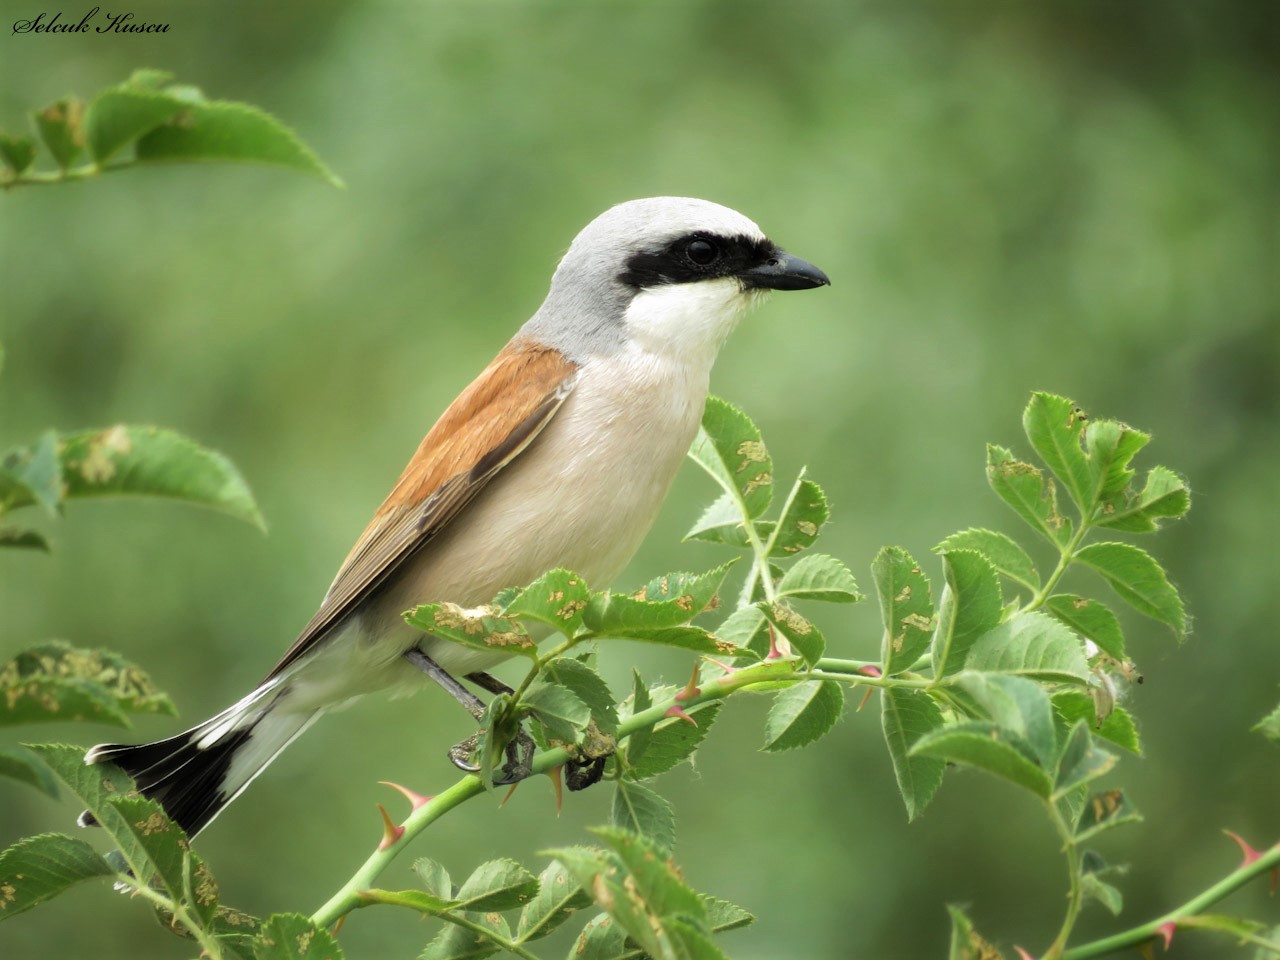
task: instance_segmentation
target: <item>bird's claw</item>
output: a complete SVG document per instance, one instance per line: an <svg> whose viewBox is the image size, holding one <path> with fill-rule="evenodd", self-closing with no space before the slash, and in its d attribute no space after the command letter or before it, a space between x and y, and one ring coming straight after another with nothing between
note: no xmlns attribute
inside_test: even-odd
<svg viewBox="0 0 1280 960"><path fill-rule="evenodd" d="M532 762L536 747L534 740L521 728L503 749L504 762L494 770L493 783L497 785L514 784L532 775ZM480 765L475 762L474 757L482 735L477 733L448 749L448 757L456 767L465 772L475 774L480 773Z"/></svg>

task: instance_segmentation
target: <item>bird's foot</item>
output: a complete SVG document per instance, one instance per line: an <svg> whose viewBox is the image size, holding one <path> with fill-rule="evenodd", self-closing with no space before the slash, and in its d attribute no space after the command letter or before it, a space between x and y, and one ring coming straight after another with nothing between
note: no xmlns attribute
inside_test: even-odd
<svg viewBox="0 0 1280 960"><path fill-rule="evenodd" d="M519 729L502 750L503 762L493 770L493 784L498 785L514 784L532 775L532 762L536 749L534 741L523 729ZM481 734L477 733L448 749L448 757L455 766L467 773L479 773L481 768L474 758L481 741Z"/></svg>

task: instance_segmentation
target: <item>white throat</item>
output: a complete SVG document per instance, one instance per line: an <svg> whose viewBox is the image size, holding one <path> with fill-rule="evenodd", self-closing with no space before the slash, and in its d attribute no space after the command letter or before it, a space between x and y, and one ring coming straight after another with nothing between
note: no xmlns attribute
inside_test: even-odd
<svg viewBox="0 0 1280 960"><path fill-rule="evenodd" d="M646 352L672 358L709 371L722 344L746 312L759 301L765 291L744 290L737 278L729 278L648 287L638 292L626 309L624 319L628 340Z"/></svg>

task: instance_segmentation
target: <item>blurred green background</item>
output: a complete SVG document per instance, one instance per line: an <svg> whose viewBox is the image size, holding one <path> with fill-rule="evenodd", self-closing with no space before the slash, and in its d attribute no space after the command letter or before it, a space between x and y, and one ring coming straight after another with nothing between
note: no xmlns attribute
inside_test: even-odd
<svg viewBox="0 0 1280 960"><path fill-rule="evenodd" d="M170 69L213 96L256 102L290 122L350 186L344 193L299 176L261 168L164 168L0 196L0 329L9 359L0 381L0 447L33 439L40 430L147 421L175 427L231 455L254 486L272 528L268 537L222 517L162 504L73 504L51 557L0 553L1 654L48 636L119 649L149 668L192 723L236 699L265 672L312 612L342 556L435 416L539 304L552 267L578 229L611 203L657 193L702 196L738 208L834 279L830 290L778 297L747 320L723 352L712 385L759 421L782 474L807 464L835 505L824 543L869 585L868 562L881 543L899 543L919 555L963 525L1019 526L984 484L983 443L997 440L1027 454L1018 419L1029 389L1050 389L1156 434L1144 463L1162 462L1188 475L1196 495L1192 516L1151 543L1197 618L1184 648L1150 621L1125 620L1145 683L1131 691L1148 752L1116 773L1148 819L1099 843L1107 857L1133 864L1122 884L1130 923L1161 913L1237 862L1224 826L1264 844L1276 840L1280 750L1247 729L1278 701L1275 478L1280 475L1276 42L1269 3L688 2L608 3L133 3L138 19L172 22L163 36L12 36L10 23L46 6L0 2L0 127L22 128L26 111L73 91L88 96L142 65ZM679 813L679 857L692 883L757 912L757 925L722 942L739 959L942 956L948 903L969 904L978 927L1001 944L1043 949L1059 923L1066 884L1051 829L1030 800L977 774L953 773L921 821L907 826L873 708L849 716L819 748L782 756L758 753L765 704L747 701L725 709L695 772L686 766L657 782ZM463 712L437 694L399 702L371 699L321 722L200 838L227 902L256 913L318 907L377 842L376 802L399 803L377 780L398 780L428 793L452 780L442 750L469 731ZM506 805L471 803L417 846L461 875L482 860L578 841L608 814L607 789L571 796L557 820L548 784L536 781ZM103 886L89 886L0 927L0 955L180 958L193 952ZM714 548L677 542L713 490L688 468L623 586L672 568L705 568L724 556ZM406 912L357 913L341 935L351 958L415 956L433 932ZM0 782L0 845L32 832L69 829L75 808ZM822 620L835 656L873 657L878 647L877 610L870 602ZM624 645L605 653L608 677L622 684L632 665L682 680L688 660ZM1227 944L1188 932L1174 945L1177 957L1220 957ZM110 729L63 727L22 734L85 743L121 736ZM1259 883L1221 908L1278 918ZM1090 907L1081 933L1115 930L1119 923ZM177 720L140 722L139 738L173 733ZM408 858L383 885L409 885Z"/></svg>

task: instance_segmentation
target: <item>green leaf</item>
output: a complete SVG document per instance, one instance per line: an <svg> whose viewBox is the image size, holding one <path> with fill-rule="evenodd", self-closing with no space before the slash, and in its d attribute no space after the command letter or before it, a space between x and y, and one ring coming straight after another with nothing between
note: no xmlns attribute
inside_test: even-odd
<svg viewBox="0 0 1280 960"><path fill-rule="evenodd" d="M1081 875L1081 892L1086 899L1093 899L1100 903L1113 915L1117 915L1123 910L1123 898L1121 892L1115 887L1100 879L1095 873L1087 872Z"/></svg>
<svg viewBox="0 0 1280 960"><path fill-rule="evenodd" d="M911 756L928 756L981 769L1031 791L1042 798L1048 799L1052 791L1050 777L1034 760L1034 752L1028 744L992 723L983 721L972 721L950 726L930 733L921 738L911 750Z"/></svg>
<svg viewBox="0 0 1280 960"><path fill-rule="evenodd" d="M583 612L583 623L592 631L603 636L645 639L641 634L684 625L711 605L728 572L736 559L703 574L675 573L654 579L634 595L608 592L593 595Z"/></svg>
<svg viewBox="0 0 1280 960"><path fill-rule="evenodd" d="M33 117L38 133L60 168L65 169L72 165L84 148L85 140L82 123L85 105L77 98L65 98L35 113Z"/></svg>
<svg viewBox="0 0 1280 960"><path fill-rule="evenodd" d="M1082 445L1082 438L1088 418L1080 408L1067 398L1036 391L1023 414L1024 431L1036 452L1060 480L1085 515L1090 514L1093 501L1093 479Z"/></svg>
<svg viewBox="0 0 1280 960"><path fill-rule="evenodd" d="M1097 745L1085 721L1078 721L1070 730L1063 748L1055 782L1055 794L1061 795L1077 787L1091 782L1110 772L1118 760L1117 756Z"/></svg>
<svg viewBox="0 0 1280 960"><path fill-rule="evenodd" d="M793 555L812 546L830 515L828 503L824 492L816 483L804 478L802 471L784 505L777 526L771 533L769 556L786 556Z"/></svg>
<svg viewBox="0 0 1280 960"><path fill-rule="evenodd" d="M176 710L170 698L155 689L146 673L111 651L78 649L62 641L46 641L18 654L0 667L0 726L59 720L94 721L129 728L128 714L158 713L176 716Z"/></svg>
<svg viewBox="0 0 1280 960"><path fill-rule="evenodd" d="M696 957L711 956L702 947L710 945L705 925L707 909L703 898L685 884L663 848L646 839L616 828L597 828L592 830L611 848L603 855L592 855L579 849L549 851L550 855L561 861L604 910L651 956Z"/></svg>
<svg viewBox="0 0 1280 960"><path fill-rule="evenodd" d="M1090 477L1089 496L1085 504L1085 514L1092 519L1096 516L1095 505L1113 504L1118 500L1122 500L1129 489L1134 473L1130 466L1132 459L1150 440L1149 435L1116 421L1100 420L1087 423L1082 436Z"/></svg>
<svg viewBox="0 0 1280 960"><path fill-rule="evenodd" d="M1134 720L1129 712L1121 707L1114 707L1100 720L1092 695L1082 691L1065 691L1052 696L1053 705L1058 714L1069 727L1077 721L1087 721L1095 735L1138 755L1142 752Z"/></svg>
<svg viewBox="0 0 1280 960"><path fill-rule="evenodd" d="M740 499L749 518L755 519L766 511L772 499L773 466L758 428L742 411L720 398L708 396L699 432L688 455L720 484L725 491Z"/></svg>
<svg viewBox="0 0 1280 960"><path fill-rule="evenodd" d="M120 768L112 764L84 764L84 748L62 744L35 744L28 746L70 790L117 845L129 868L136 877L147 877L153 870L147 854L138 841L134 831L121 812L110 801L133 790L133 782Z"/></svg>
<svg viewBox="0 0 1280 960"><path fill-rule="evenodd" d="M287 127L274 117L258 108L247 104L222 101L190 102L169 121L151 130L137 141L136 156L140 161L213 161L258 163L285 167L316 176L334 186L343 187L342 181Z"/></svg>
<svg viewBox="0 0 1280 960"><path fill-rule="evenodd" d="M591 596L589 589L581 577L567 570L557 569L548 572L518 593L503 609L504 616L509 619L532 620L546 624L570 638L582 624L582 612Z"/></svg>
<svg viewBox="0 0 1280 960"><path fill-rule="evenodd" d="M127 83L102 91L89 105L85 121L89 148L96 162L103 163L129 144L172 118L188 106L187 102L155 89L148 89L136 84Z"/></svg>
<svg viewBox="0 0 1280 960"><path fill-rule="evenodd" d="M492 607L465 609L453 603L422 604L405 614L405 619L410 625L440 638L489 654L499 651L505 654L520 655L531 658L537 658L537 646L520 623L496 615L496 610Z"/></svg>
<svg viewBox="0 0 1280 960"><path fill-rule="evenodd" d="M0 527L0 548L35 549L50 553L51 547L47 539L39 532L32 530L23 530Z"/></svg>
<svg viewBox="0 0 1280 960"><path fill-rule="evenodd" d="M1088 545L1075 554L1075 560L1094 569L1106 579L1118 596L1140 612L1171 627L1180 640L1186 634L1186 617L1182 601L1176 589L1169 582L1162 568L1149 554L1137 547L1120 542L1105 542Z"/></svg>
<svg viewBox="0 0 1280 960"><path fill-rule="evenodd" d="M987 474L989 485L1024 521L1056 545L1065 546L1071 539L1073 524L1059 510L1055 483L1052 478L1046 478L1039 469L1030 464L1016 460L1010 450L990 443L988 449Z"/></svg>
<svg viewBox="0 0 1280 960"><path fill-rule="evenodd" d="M9 509L30 505L38 505L51 515L56 516L64 494L59 465L57 434L47 430L33 447L9 451L0 461L0 503L6 504Z"/></svg>
<svg viewBox="0 0 1280 960"><path fill-rule="evenodd" d="M829 680L803 682L790 687L776 695L767 717L765 726L766 740L764 750L774 752L798 748L817 740L831 730L842 715L844 704L844 693L840 684Z"/></svg>
<svg viewBox="0 0 1280 960"><path fill-rule="evenodd" d="M521 705L529 714L546 728L548 736L555 740L571 744L578 743L592 718L590 707L570 689L557 683L548 682L540 678L530 687L521 700Z"/></svg>
<svg viewBox="0 0 1280 960"><path fill-rule="evenodd" d="M538 893L525 906L520 916L516 932L519 940L523 942L535 940L548 935L566 921L576 911L591 904L590 898L570 875L562 863L553 860L538 876Z"/></svg>
<svg viewBox="0 0 1280 960"><path fill-rule="evenodd" d="M680 718L672 718L653 728L648 745L641 757L633 761L629 776L637 780L647 779L671 769L683 761L690 758L707 735L718 715L720 704L711 703L690 711L696 726Z"/></svg>
<svg viewBox="0 0 1280 960"><path fill-rule="evenodd" d="M202 447L174 431L153 427L117 425L103 430L66 435L61 438L62 477L67 499L109 496L137 496L169 498L220 511L265 529L261 513L242 475L224 455Z"/></svg>
<svg viewBox="0 0 1280 960"><path fill-rule="evenodd" d="M1280 704L1273 711L1255 725L1252 729L1257 732L1261 733L1266 737L1274 741L1280 741Z"/></svg>
<svg viewBox="0 0 1280 960"><path fill-rule="evenodd" d="M767 655L769 645L766 617L756 605L752 605L738 608L716 628L715 635L721 642L733 648L725 651L734 656L749 656L759 659Z"/></svg>
<svg viewBox="0 0 1280 960"><path fill-rule="evenodd" d="M669 851L674 849L676 836L674 812L669 802L655 792L639 783L623 779L616 781L610 820L611 825L651 839Z"/></svg>
<svg viewBox="0 0 1280 960"><path fill-rule="evenodd" d="M934 757L912 755L912 749L919 740L931 732L942 729L944 724L942 714L933 699L924 692L899 688L882 688L882 726L898 785L910 820L914 820L930 802L941 783L946 763Z"/></svg>
<svg viewBox="0 0 1280 960"><path fill-rule="evenodd" d="M732 903L709 896L704 896L704 903L707 911L706 924L713 931L719 933L747 926L755 921L755 916L744 909Z"/></svg>
<svg viewBox="0 0 1280 960"><path fill-rule="evenodd" d="M951 937L949 949L948 960L1001 960L1001 953L975 930L972 923L960 908L948 904L951 921Z"/></svg>
<svg viewBox="0 0 1280 960"><path fill-rule="evenodd" d="M0 776L4 776L27 783L56 800L59 796L57 779L36 753L23 746L0 747Z"/></svg>
<svg viewBox="0 0 1280 960"><path fill-rule="evenodd" d="M463 927L451 924L444 927L419 956L419 960L480 960L497 954L501 948L490 938ZM491 913L463 913L466 918L493 932L494 935L505 940L510 939L509 925L501 914Z"/></svg>
<svg viewBox="0 0 1280 960"><path fill-rule="evenodd" d="M577 660L566 657L558 657L545 663L539 676L569 689L590 709L591 717L602 733L611 734L617 730L618 715L612 692L599 673Z"/></svg>
<svg viewBox="0 0 1280 960"><path fill-rule="evenodd" d="M1021 614L995 626L975 639L970 647L965 664L967 669L986 672L1011 674L1049 682L1089 684L1090 673L1079 639L1070 629L1048 615L1033 611Z"/></svg>
<svg viewBox="0 0 1280 960"><path fill-rule="evenodd" d="M633 731L626 739L626 761L629 766L636 764L647 750L652 731L652 727L646 727ZM652 707L652 699L648 689L638 671L633 668L633 691L630 704L630 714L635 715Z"/></svg>
<svg viewBox="0 0 1280 960"><path fill-rule="evenodd" d="M1166 468L1157 465L1148 472L1146 482L1141 491L1126 491L1122 499L1104 502L1094 525L1104 528L1136 533L1154 532L1158 530L1160 519L1182 517L1190 510L1190 492L1184 480Z"/></svg>
<svg viewBox="0 0 1280 960"><path fill-rule="evenodd" d="M1087 800L1075 829L1076 842L1080 843L1100 833L1117 826L1141 821L1142 817L1130 803L1126 795L1121 790L1110 790L1092 796Z"/></svg>
<svg viewBox="0 0 1280 960"><path fill-rule="evenodd" d="M1094 643L1101 650L1116 660L1123 661L1125 657L1125 647L1122 629L1114 613L1104 604L1098 601L1069 594L1059 594L1047 598L1046 607L1050 614Z"/></svg>
<svg viewBox="0 0 1280 960"><path fill-rule="evenodd" d="M522 907L533 899L538 891L538 879L519 864L509 859L496 859L480 865L462 885L456 896L460 908L475 912L502 911Z"/></svg>
<svg viewBox="0 0 1280 960"><path fill-rule="evenodd" d="M999 729L1030 749L1030 757L1045 770L1054 766L1058 755L1058 745L1050 699L1038 684L1023 677L967 671L955 677L955 684L969 695L983 717L992 721Z"/></svg>
<svg viewBox="0 0 1280 960"><path fill-rule="evenodd" d="M91 846L82 840L61 834L44 834L23 839L0 853L0 922L33 908L83 881L114 875L115 871Z"/></svg>
<svg viewBox="0 0 1280 960"><path fill-rule="evenodd" d="M31 137L23 135L11 135L0 131L0 158L15 176L21 175L29 168L34 160L36 149L34 141Z"/></svg>
<svg viewBox="0 0 1280 960"><path fill-rule="evenodd" d="M404 907L431 916L439 916L458 906L456 900L444 899L428 892L417 890L407 890L395 891L374 888L359 891L358 896L362 905L379 904Z"/></svg>
<svg viewBox="0 0 1280 960"><path fill-rule="evenodd" d="M808 599L839 603L852 603L862 599L852 574L844 564L835 558L820 554L810 554L800 558L786 571L777 587L777 595L801 599Z"/></svg>
<svg viewBox="0 0 1280 960"><path fill-rule="evenodd" d="M962 669L971 648L980 636L995 627L1000 622L1002 599L994 567L980 554L966 549L943 554L945 586L939 604L937 622L931 642L934 677L943 678Z"/></svg>
<svg viewBox="0 0 1280 960"><path fill-rule="evenodd" d="M961 550L970 550L982 554L998 572L1034 593L1040 589L1040 579L1033 562L1020 545L1004 534L980 528L972 528L951 535L934 548L936 552L944 554Z"/></svg>
<svg viewBox="0 0 1280 960"><path fill-rule="evenodd" d="M334 937L326 930L315 925L309 918L297 913L278 913L271 916L263 922L253 946L255 960L343 960L343 951Z"/></svg>
<svg viewBox="0 0 1280 960"><path fill-rule="evenodd" d="M810 666L815 665L825 652L825 640L820 630L810 621L801 615L783 601L772 602L760 601L756 605L778 632L804 660Z"/></svg>
<svg viewBox="0 0 1280 960"><path fill-rule="evenodd" d="M414 861L413 870L419 877L426 892L438 900L453 902L454 890L450 877L446 869L436 861L429 858L424 857Z"/></svg>
<svg viewBox="0 0 1280 960"><path fill-rule="evenodd" d="M934 624L929 580L909 553L898 547L883 547L871 565L885 629L882 652L885 675L892 676L910 668L928 647Z"/></svg>
<svg viewBox="0 0 1280 960"><path fill-rule="evenodd" d="M645 958L645 954L637 948L627 946L627 932L607 914L599 914L588 922L570 950L567 960L627 960Z"/></svg>
<svg viewBox="0 0 1280 960"><path fill-rule="evenodd" d="M172 901L188 903L202 924L206 924L212 919L217 906L218 886L206 864L191 850L189 841L183 830L168 818L157 802L135 795L109 797L107 803L116 809L148 863L146 872L136 874L143 883L158 883ZM191 889L194 902L188 902L185 891Z"/></svg>
<svg viewBox="0 0 1280 960"><path fill-rule="evenodd" d="M746 531L746 525L737 496L726 492L710 504L684 537L682 541L698 541L718 543L740 548L750 548L751 544ZM754 526L761 541L767 540L776 526L772 521L755 521Z"/></svg>

